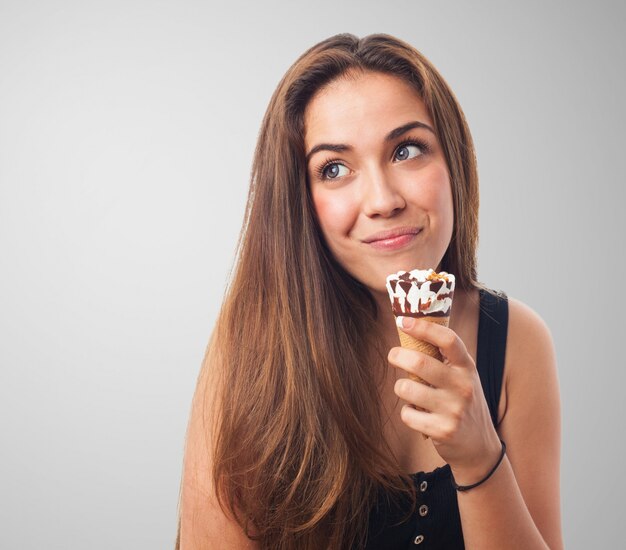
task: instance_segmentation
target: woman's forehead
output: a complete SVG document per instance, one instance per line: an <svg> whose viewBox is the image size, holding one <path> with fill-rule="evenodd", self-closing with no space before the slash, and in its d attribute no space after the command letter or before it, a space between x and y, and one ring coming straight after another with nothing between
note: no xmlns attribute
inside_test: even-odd
<svg viewBox="0 0 626 550"><path fill-rule="evenodd" d="M319 142L336 143L353 143L372 140L381 141L392 130L411 121L418 121L432 127L432 123L428 110L416 90L409 84L400 78L380 73L368 73L357 78L337 78L313 96L304 111L304 127L305 147L308 152Z"/></svg>

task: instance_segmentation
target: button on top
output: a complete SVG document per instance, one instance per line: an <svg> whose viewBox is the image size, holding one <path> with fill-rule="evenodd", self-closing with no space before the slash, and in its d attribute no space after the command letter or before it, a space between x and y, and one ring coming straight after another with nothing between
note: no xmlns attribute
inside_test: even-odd
<svg viewBox="0 0 626 550"><path fill-rule="evenodd" d="M423 535L419 535L415 538L414 543L416 545L417 545L421 544L424 540L424 536Z"/></svg>
<svg viewBox="0 0 626 550"><path fill-rule="evenodd" d="M424 517L425 516L428 514L428 506L426 505L421 505L419 509L419 512L420 516Z"/></svg>
<svg viewBox="0 0 626 550"><path fill-rule="evenodd" d="M428 485L427 481L422 481L420 485L420 490L421 492L425 492L427 489Z"/></svg>

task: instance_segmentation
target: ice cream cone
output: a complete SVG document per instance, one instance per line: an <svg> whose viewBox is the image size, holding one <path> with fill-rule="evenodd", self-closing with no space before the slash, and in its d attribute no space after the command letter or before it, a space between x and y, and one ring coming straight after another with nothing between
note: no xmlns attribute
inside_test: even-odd
<svg viewBox="0 0 626 550"><path fill-rule="evenodd" d="M414 270L410 272L401 271L391 275L387 279L387 287L394 315L412 317L445 326L449 325L450 314L455 284L454 276L445 272L437 273L431 269L427 270ZM428 342L415 339L398 328L401 347L419 351L439 360L443 359L438 348ZM426 381L415 375L409 374L409 378L418 382L429 385ZM422 434L423 438L427 439L428 435ZM419 407L413 406L418 410L424 410Z"/></svg>
<svg viewBox="0 0 626 550"><path fill-rule="evenodd" d="M416 350L426 354L440 361L444 360L438 348L428 342L418 340L409 335L398 328L398 332L401 345L404 348ZM432 317L426 316L419 319L441 325L448 327L449 323L449 317ZM426 383L424 380L414 375L408 375L413 379L421 382L422 383Z"/></svg>

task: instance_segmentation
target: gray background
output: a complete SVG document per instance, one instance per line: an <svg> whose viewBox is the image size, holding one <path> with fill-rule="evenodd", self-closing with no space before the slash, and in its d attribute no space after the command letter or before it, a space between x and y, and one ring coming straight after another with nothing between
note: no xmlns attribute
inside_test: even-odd
<svg viewBox="0 0 626 550"><path fill-rule="evenodd" d="M620 2L368 2L238 2L218 6L206 2L116 1L1 1L0 6L0 487L0 547L28 549L172 548L185 432L196 377L227 280L242 219L253 150L264 109L280 77L306 48L337 32L394 34L416 46L438 67L459 98L475 137L481 178L480 280L531 305L550 325L557 349L563 409L562 505L567 548L617 548L623 540L621 503L626 487L622 468L625 367L622 355L624 293L612 287L624 284L624 169L625 138L624 9Z"/></svg>

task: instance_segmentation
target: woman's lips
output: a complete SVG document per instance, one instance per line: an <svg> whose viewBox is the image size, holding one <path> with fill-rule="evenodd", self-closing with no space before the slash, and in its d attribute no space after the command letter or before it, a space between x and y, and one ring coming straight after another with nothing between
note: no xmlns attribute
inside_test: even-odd
<svg viewBox="0 0 626 550"><path fill-rule="evenodd" d="M401 248L407 245L415 239L421 232L421 230L416 234L412 233L410 234L406 234L391 238L372 241L366 244L372 247L379 250L396 250Z"/></svg>

